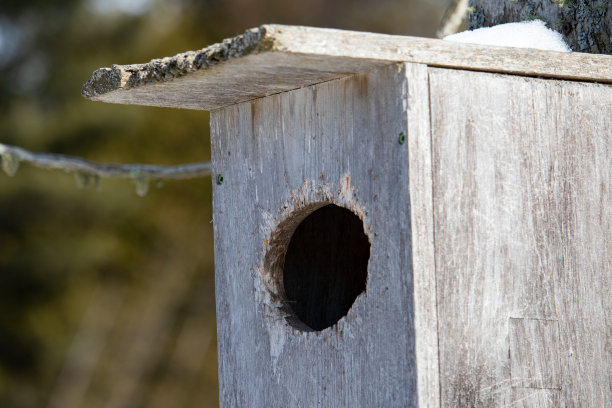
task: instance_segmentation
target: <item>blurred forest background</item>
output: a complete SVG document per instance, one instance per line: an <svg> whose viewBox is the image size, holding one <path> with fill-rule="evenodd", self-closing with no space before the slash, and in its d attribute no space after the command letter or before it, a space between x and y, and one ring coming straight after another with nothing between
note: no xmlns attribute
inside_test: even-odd
<svg viewBox="0 0 612 408"><path fill-rule="evenodd" d="M109 407L213 407L218 405L211 193L211 178L166 182L140 199L129 181L102 181L99 189L78 189L72 175L35 169L23 164L14 178L0 173L0 407ZM112 64L138 63L192 49L198 49L264 23L306 25L408 35L433 36L449 0L203 0L2 0L0 4L0 141L35 151L75 155L100 162L170 164L210 160L208 112L112 105L87 101L80 96L80 88L94 69Z"/></svg>

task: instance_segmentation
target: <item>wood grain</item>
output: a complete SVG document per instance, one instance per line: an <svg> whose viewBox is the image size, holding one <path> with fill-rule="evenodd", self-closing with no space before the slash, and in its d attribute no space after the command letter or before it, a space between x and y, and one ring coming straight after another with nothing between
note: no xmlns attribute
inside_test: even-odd
<svg viewBox="0 0 612 408"><path fill-rule="evenodd" d="M545 389L561 389L559 345L560 345L558 320L523 318L509 318L509 338L511 382L514 387Z"/></svg>
<svg viewBox="0 0 612 408"><path fill-rule="evenodd" d="M410 203L412 226L411 246L412 250L414 282L415 332L419 402L419 407L440 407L440 385L439 374L436 275L434 249L432 165L431 135L430 128L428 74L426 65L414 64L406 64L408 142L410 177Z"/></svg>
<svg viewBox="0 0 612 408"><path fill-rule="evenodd" d="M407 132L406 97L406 72L402 66L392 65L367 74L353 76L220 109L211 114L214 171L224 175L224 184L214 186L215 265L219 355L220 400L223 407L401 407L418 406L412 273L408 146L398 143L399 132ZM362 220L371 245L366 291L357 297L348 314L335 325L322 331L308 331L297 323L286 302L281 281L284 251L294 229L306 215L329 202L350 209Z"/></svg>
<svg viewBox="0 0 612 408"><path fill-rule="evenodd" d="M442 406L612 406L612 274L612 119L610 112L612 93L608 86L429 68L432 128L434 212ZM559 352L559 369L546 378L536 373L548 364L556 370L555 362L543 362L541 352L544 346L551 348L549 357ZM553 323L528 330L530 324L511 319L534 319L555 321L558 326L558 336L554 335Z"/></svg>
<svg viewBox="0 0 612 408"><path fill-rule="evenodd" d="M97 70L83 87L83 95L88 98L106 102L210 110L355 74L366 72L384 65L402 61L425 64L431 66L597 82L612 83L612 56L593 55L454 43L433 39L295 26L265 25L248 31L241 35L198 51L191 51L166 58L153 60L147 64L115 65Z"/></svg>

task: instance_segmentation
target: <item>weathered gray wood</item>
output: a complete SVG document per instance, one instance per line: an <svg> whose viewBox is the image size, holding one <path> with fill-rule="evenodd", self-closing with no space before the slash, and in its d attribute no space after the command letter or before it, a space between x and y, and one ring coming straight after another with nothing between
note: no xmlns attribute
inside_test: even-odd
<svg viewBox="0 0 612 408"><path fill-rule="evenodd" d="M166 72L166 67L173 67L174 58L136 66L121 67L117 66L94 73L94 77L84 87L84 95L91 99L114 103L130 104L206 110L210 110L343 77L355 73L365 72L390 63L380 61L348 59L344 58L312 55L297 56L280 52L267 51L243 56L238 56L223 63L214 61L202 68L196 68L194 63L189 69L176 74L172 71ZM106 76L126 79L114 83ZM89 89L94 86L103 89L105 94Z"/></svg>
<svg viewBox="0 0 612 408"><path fill-rule="evenodd" d="M416 356L417 362L419 403L419 407L440 407L440 392L438 350L438 336L435 270L432 188L431 138L429 116L429 94L427 66L418 64L406 64L407 82L407 109L410 186L410 201L412 232L411 241L413 265Z"/></svg>
<svg viewBox="0 0 612 408"><path fill-rule="evenodd" d="M560 360L559 345L560 345L558 320L537 319L529 318L510 318L509 322L510 362L511 381L513 387L543 389L561 389Z"/></svg>
<svg viewBox="0 0 612 408"><path fill-rule="evenodd" d="M216 278L221 396L222 406L284 407L289 406L511 406L515 407L612 406L612 207L612 86L598 84L483 73L476 70L612 82L612 57L475 46L422 39L299 27L263 26L240 38L201 51L143 65L99 70L85 89L86 96L105 101L216 110L211 115L214 171L225 178L214 193ZM282 284L285 250L294 229L309 213L330 202L348 208L362 220L371 246L366 291L358 295L348 314L332 327L316 332L297 320ZM397 140L402 131L408 136L406 145Z"/></svg>
<svg viewBox="0 0 612 408"><path fill-rule="evenodd" d="M612 255L612 116L612 93L609 86L430 68L434 207L441 387L442 406L528 406L532 407L583 406L612 406Z"/></svg>
<svg viewBox="0 0 612 408"><path fill-rule="evenodd" d="M214 171L224 175L223 184L214 186L214 214L220 396L222 407L404 407L417 405L417 385L412 275L408 145L398 143L398 134L407 132L406 93L413 80L423 81L422 67L405 73L403 66L392 65L368 74L357 75L217 110L211 114ZM362 219L371 245L366 292L358 296L348 314L335 325L322 331L305 331L297 325L283 296L281 274L285 247L295 226L310 212L326 203L333 203L350 209ZM416 101L407 118L423 109ZM415 123L409 131L424 131ZM420 83L412 96L424 91Z"/></svg>
<svg viewBox="0 0 612 408"><path fill-rule="evenodd" d="M403 61L443 67L577 80L612 83L612 56L607 56L497 47L447 42L440 40L317 28L274 25L264 25L257 29L252 29L240 36L198 51L189 52L139 65L114 66L97 70L83 88L83 95L91 99L106 102L209 110L354 74L366 72L386 64Z"/></svg>

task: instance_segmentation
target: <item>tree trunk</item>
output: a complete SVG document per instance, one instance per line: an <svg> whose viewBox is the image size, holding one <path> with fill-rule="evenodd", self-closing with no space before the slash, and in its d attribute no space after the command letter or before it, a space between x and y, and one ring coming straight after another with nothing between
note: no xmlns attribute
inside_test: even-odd
<svg viewBox="0 0 612 408"><path fill-rule="evenodd" d="M470 29L491 26L511 22L538 19L545 21L549 27L561 33L568 44L575 51L597 53L612 54L612 0L543 0L539 1L527 0L470 0L468 21Z"/></svg>

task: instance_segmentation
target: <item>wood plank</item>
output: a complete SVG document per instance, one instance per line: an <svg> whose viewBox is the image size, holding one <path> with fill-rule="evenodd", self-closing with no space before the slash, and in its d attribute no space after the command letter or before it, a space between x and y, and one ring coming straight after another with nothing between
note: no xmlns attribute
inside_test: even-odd
<svg viewBox="0 0 612 408"><path fill-rule="evenodd" d="M430 128L428 76L427 66L420 64L406 64L408 142L410 177L410 200L412 231L412 248L414 283L415 315L415 336L418 379L419 407L440 407L440 393L438 347L437 303L434 247L432 167L431 135Z"/></svg>
<svg viewBox="0 0 612 408"><path fill-rule="evenodd" d="M384 65L402 61L425 64L431 66L597 82L612 83L612 56L569 53L455 43L432 39L308 27L273 25L265 25L248 30L244 34L197 51L191 51L167 58L153 60L149 63L102 68L94 72L91 78L83 87L83 95L88 98L106 102L210 110L358 73L363 73Z"/></svg>
<svg viewBox="0 0 612 408"><path fill-rule="evenodd" d="M612 118L610 114L612 95L607 86L430 68L435 229L442 406L504 406L524 404L528 406L612 406L612 296L612 206ZM515 379L510 368L534 373L542 356L522 356L519 363L513 359L510 340L513 336L511 318L550 320L558 322L559 372L550 378ZM542 329L541 346L556 343L551 326ZM546 381L561 390L537 388L539 379Z"/></svg>
<svg viewBox="0 0 612 408"><path fill-rule="evenodd" d="M509 338L511 382L514 387L545 389L561 389L559 358L559 327L558 320L523 318L509 318Z"/></svg>
<svg viewBox="0 0 612 408"><path fill-rule="evenodd" d="M93 75L102 79L88 82L84 87L84 94L91 99L105 102L126 104L156 106L202 110L211 110L230 105L308 86L358 73L363 73L389 64L388 62L352 60L338 57L312 56L297 56L280 52L268 52L248 55L213 65L175 77L166 74L163 67L160 74L156 71L158 64L154 64L155 68L150 68L148 63L136 68L115 66L107 71L99 71ZM94 87L104 89L104 93L99 94L89 90ZM126 78L113 84L113 78Z"/></svg>
<svg viewBox="0 0 612 408"><path fill-rule="evenodd" d="M398 133L407 131L405 97L406 71L394 65L363 75L357 75L217 110L211 114L214 171L224 175L223 185L214 185L215 265L219 355L220 400L223 407L339 407L418 406L412 275L408 145L398 143ZM333 203L351 210L362 219L371 244L366 291L357 297L348 314L332 327L319 331L310 331L297 324L283 293L282 272L284 250L293 229L306 214L327 203Z"/></svg>

